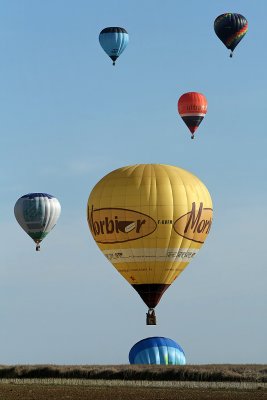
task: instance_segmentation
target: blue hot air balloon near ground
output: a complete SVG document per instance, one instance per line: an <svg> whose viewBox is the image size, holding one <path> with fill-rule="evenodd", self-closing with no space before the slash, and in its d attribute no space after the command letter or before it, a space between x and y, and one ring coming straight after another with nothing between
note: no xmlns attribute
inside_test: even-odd
<svg viewBox="0 0 267 400"><path fill-rule="evenodd" d="M185 355L183 349L174 340L164 337L149 337L138 342L132 347L129 353L129 360L130 364L147 364L170 365L185 365L186 363Z"/></svg>
<svg viewBox="0 0 267 400"><path fill-rule="evenodd" d="M59 201L52 195L44 193L29 193L19 198L15 204L14 211L15 216L22 229L33 239L36 244L36 251L40 251L40 243L53 228L55 226L61 211L61 207Z"/></svg>
<svg viewBox="0 0 267 400"><path fill-rule="evenodd" d="M129 36L127 32L124 28L118 27L107 27L100 32L99 37L99 42L103 49L113 61L113 65L115 65L115 62L122 52L123 52L127 45L129 41Z"/></svg>

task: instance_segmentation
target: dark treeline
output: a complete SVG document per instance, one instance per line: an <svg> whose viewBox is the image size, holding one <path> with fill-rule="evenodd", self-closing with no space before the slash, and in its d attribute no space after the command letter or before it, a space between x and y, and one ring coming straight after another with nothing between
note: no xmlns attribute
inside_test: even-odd
<svg viewBox="0 0 267 400"><path fill-rule="evenodd" d="M180 366L138 365L83 365L79 366L51 365L30 365L0 366L0 379L15 379L19 378L24 379L52 378L73 379L94 379L117 380L133 380L166 381L184 381L245 382L267 382L267 365L240 365L227 364L223 365L194 365Z"/></svg>

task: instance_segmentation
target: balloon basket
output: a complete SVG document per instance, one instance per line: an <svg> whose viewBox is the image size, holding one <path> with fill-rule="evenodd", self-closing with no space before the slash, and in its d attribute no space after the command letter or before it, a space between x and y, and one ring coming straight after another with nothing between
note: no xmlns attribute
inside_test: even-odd
<svg viewBox="0 0 267 400"><path fill-rule="evenodd" d="M156 317L154 309L149 309L146 315L146 324L149 325L156 325Z"/></svg>

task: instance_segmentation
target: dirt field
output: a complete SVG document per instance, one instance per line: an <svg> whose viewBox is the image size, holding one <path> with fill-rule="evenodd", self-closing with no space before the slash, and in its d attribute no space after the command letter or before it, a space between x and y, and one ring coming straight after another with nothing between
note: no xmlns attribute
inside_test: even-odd
<svg viewBox="0 0 267 400"><path fill-rule="evenodd" d="M128 365L102 366L84 366L28 365L20 365L10 366L0 365L0 400L131 400L267 400L267 365L235 365L167 366L132 366Z"/></svg>
<svg viewBox="0 0 267 400"><path fill-rule="evenodd" d="M14 384L0 384L0 400L91 400L169 400L267 400L267 389L248 390L242 389L235 390L225 389L192 389L170 388L162 388L118 387L119 386L107 387L73 386L64 385Z"/></svg>

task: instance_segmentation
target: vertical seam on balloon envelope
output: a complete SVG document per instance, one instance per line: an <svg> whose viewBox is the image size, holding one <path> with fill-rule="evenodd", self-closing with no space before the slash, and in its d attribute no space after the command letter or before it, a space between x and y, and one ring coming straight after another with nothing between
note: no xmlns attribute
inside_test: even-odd
<svg viewBox="0 0 267 400"><path fill-rule="evenodd" d="M197 195L198 199L199 206L200 208L200 192L202 196L205 200L205 196L203 196L204 192L203 193L202 181L200 184L199 179L196 179L195 175L194 177L195 186L197 189L195 191ZM195 239L195 238L197 235L197 228L194 233L193 238L191 244L196 242ZM203 201L203 210L205 207L205 205ZM204 244L202 243L199 245L201 246ZM191 246L190 247L191 249Z"/></svg>
<svg viewBox="0 0 267 400"><path fill-rule="evenodd" d="M120 44L120 32L116 32L114 33L115 37L115 45L117 49L116 56L119 57L120 53L119 54Z"/></svg>
<svg viewBox="0 0 267 400"><path fill-rule="evenodd" d="M52 199L48 199L49 203L50 217L50 226L48 226L48 232L50 232L55 226L60 215L61 209L61 207L59 201L54 197L50 198Z"/></svg>
<svg viewBox="0 0 267 400"><path fill-rule="evenodd" d="M47 221L44 227L44 232L46 232L48 233L49 228L51 225L51 207L50 200L46 197L43 198L44 204L44 222L45 220Z"/></svg>
<svg viewBox="0 0 267 400"><path fill-rule="evenodd" d="M167 364L170 365L168 364L173 364L173 360L172 362L173 358L174 349L173 347L168 345L169 344L166 344L167 352Z"/></svg>
<svg viewBox="0 0 267 400"><path fill-rule="evenodd" d="M196 181L196 187L200 189L197 189L196 192L197 193L199 206L200 206L200 193L202 198L203 196L203 208L204 210L205 206L204 202L206 198L206 192L207 190L203 182L201 180L199 183L199 179L194 176L194 180ZM197 233L197 229L193 237L193 240L194 240ZM203 246L204 242L200 244L200 246L199 251L202 246ZM192 241L191 243L195 243L196 242ZM191 246L190 247L191 249Z"/></svg>
<svg viewBox="0 0 267 400"><path fill-rule="evenodd" d="M38 197L38 201L37 212L38 212L40 206L41 211L40 216L41 216L42 234L41 236L43 236L43 234L48 233L48 229L50 220L49 221L50 215L50 208L49 199L46 197ZM41 240L43 239L42 237Z"/></svg>
<svg viewBox="0 0 267 400"><path fill-rule="evenodd" d="M112 185L111 196L110 201L110 205L109 205L112 210L112 219L115 219L116 210L114 210L113 200L114 196L114 192L115 192L122 189L119 187L118 189L117 185ZM116 229L114 229L115 239L116 243L118 239ZM119 181L123 181L123 177L122 174L119 173ZM118 206L121 208L124 207L122 204ZM116 205L115 203L115 208L117 208ZM117 269L116 266L115 269ZM112 265L114 266L113 263ZM114 247L114 244L113 245Z"/></svg>
<svg viewBox="0 0 267 400"><path fill-rule="evenodd" d="M102 45L101 43L101 45L103 49L109 57L113 54L111 54L112 42L111 37L111 33L104 33L103 35L103 39L106 38L104 41L103 42L104 45L105 41L106 39L106 41L108 48L109 49L105 49Z"/></svg>
<svg viewBox="0 0 267 400"><path fill-rule="evenodd" d="M102 182L100 188L101 188L99 198L99 200L96 208L99 209L101 209L102 208L101 203L102 198L104 190L105 190L108 185L108 181L106 180L105 179L103 184ZM107 240L107 234L105 230L104 239L106 242ZM112 197L112 192L111 194L111 199ZM100 210L100 214L101 216L101 212ZM102 252L101 248L100 249Z"/></svg>
<svg viewBox="0 0 267 400"><path fill-rule="evenodd" d="M120 48L121 46L120 51L120 55L123 52L128 44L129 40L129 36L128 33L122 33L122 39L123 39Z"/></svg>
<svg viewBox="0 0 267 400"><path fill-rule="evenodd" d="M182 173L184 172L182 171L181 170L179 175L176 174L175 177L175 184L180 187L183 188L184 194L185 192L185 196L187 199L187 196L185 184L182 178ZM178 235L177 234L174 229L174 222L175 224L174 217L174 213L175 201L173 201L173 208L172 225L171 238L173 234L174 235ZM180 262L178 261L173 260L172 264L172 268L175 263L179 264L179 268L178 270L179 272L177 276L179 276L181 272L180 267ZM182 238L181 241L178 251L179 251L179 249L183 248L183 239L185 238ZM176 271L174 274L173 272L173 278L172 283L177 273ZM181 204L180 195L178 200L180 204L179 205ZM176 183L176 182L179 178L179 182ZM187 205L187 211L188 209L188 203ZM179 191L180 193L180 190Z"/></svg>
<svg viewBox="0 0 267 400"><path fill-rule="evenodd" d="M189 185L186 185L181 175L181 178L185 192L187 203L187 212L190 208L189 207L189 200L187 186ZM180 247L180 248L184 248L184 243L191 239L187 239L184 237L182 237L182 241ZM186 266L185 266L181 269L180 265L181 263L179 265L179 276L187 266L189 264L188 261ZM189 245L189 249L191 247L192 241L192 239Z"/></svg>
<svg viewBox="0 0 267 400"><path fill-rule="evenodd" d="M167 253L165 256L163 267L160 272L160 279L159 279L161 283L166 282L166 278L168 278L168 274L166 270L168 263ZM161 170L162 172L166 177L169 182L169 186L168 191L169 193L169 190L173 193L171 184L168 172L166 170L164 165L160 165ZM168 250L170 246L171 239L171 235L169 235L168 243L165 248L165 249L168 253ZM168 204L164 201L163 205L160 206L163 206L164 208L170 205L168 200ZM173 206L173 196L172 198L172 204ZM162 188L164 191L164 184ZM173 207L172 206L172 211L173 211Z"/></svg>
<svg viewBox="0 0 267 400"><path fill-rule="evenodd" d="M155 178L156 197L156 205L157 223L157 227L158 229L159 210L159 205L158 200L159 202L160 183L158 182L157 171L158 170L160 171L162 167L160 164L154 166ZM160 283L160 280L159 277L157 282L154 276L159 275L157 270L158 268L156 258L155 261L153 275L153 283ZM156 249L158 249L158 242L160 239L159 235L158 237L158 232L156 232Z"/></svg>
<svg viewBox="0 0 267 400"><path fill-rule="evenodd" d="M194 178L196 177L193 174L192 178L193 176L194 191L194 195L198 196L197 197L198 206L198 210L200 206L200 200L198 190L195 189L198 184L198 180ZM193 237L190 242L189 249L191 249L195 242L196 231L197 231L196 229L193 235ZM193 190L193 187L190 189ZM192 210L192 205L191 208ZM196 205L197 207L197 204Z"/></svg>
<svg viewBox="0 0 267 400"><path fill-rule="evenodd" d="M101 204L102 197L105 190L108 185L108 180L105 179L103 182L101 182L108 174L100 180L100 190L99 189L99 188L97 189L98 193L98 199L99 199L96 205L94 204L91 205L96 207L95 208L95 209L99 209L103 208ZM103 251L100 243L100 247L97 242L96 240L96 243L103 255L104 255L107 262L112 264L103 253ZM104 236L104 240L107 241L107 233L105 232ZM112 197L112 192L110 196L110 202ZM99 183L99 182L96 184L97 186ZM93 197L96 199L96 196ZM107 207L106 203L105 206L106 207ZM96 201L95 199L94 201ZM94 191L94 188L93 189ZM101 211L100 212L101 214Z"/></svg>
<svg viewBox="0 0 267 400"><path fill-rule="evenodd" d="M118 35L116 42L117 41L119 42L118 51L117 55L120 56L120 54L121 54L123 50L124 38L124 34L123 32L119 32Z"/></svg>
<svg viewBox="0 0 267 400"><path fill-rule="evenodd" d="M143 212L141 198L142 198L141 193L143 182L143 177L145 169L145 165L140 165L138 166L137 167L137 172L138 186L136 187L137 191L136 195L138 203L136 206L139 211L139 212ZM143 255L144 253L144 238L142 237L141 236L140 240L142 244L141 247L142 250L143 248ZM146 265L146 261L141 261L143 262L137 262L137 270L144 262L144 265ZM138 170L140 170L140 177L138 174ZM142 276L142 272L144 271L140 271L140 276ZM132 241L132 243L135 248L135 245ZM139 263L139 267L138 265Z"/></svg>
<svg viewBox="0 0 267 400"><path fill-rule="evenodd" d="M115 194L119 191L123 192L121 187L116 184L112 184L111 196L111 200L110 198L111 203L110 205L112 209L112 217L115 217L116 211L114 208L120 208L124 209L124 217L126 221L126 210L125 212L126 204L126 195L128 182L127 178L124 174L124 169L123 167L118 170L116 174L115 179L119 179L120 183L123 187L125 186L125 192L124 197L121 201L122 201L121 204L117 204L113 203L114 195ZM117 266L112 263L111 262L112 265L122 278L128 281L125 277L125 276L120 273ZM118 238L116 231L117 230L114 230L116 243ZM126 275L127 276L128 275L128 271L127 270ZM126 186L125 184L125 180L126 182ZM113 247L114 249L114 245L113 243ZM118 242L117 245L119 245Z"/></svg>
<svg viewBox="0 0 267 400"><path fill-rule="evenodd" d="M172 215L171 219L173 222L174 216L174 196L172 184L172 181L169 175L168 176L169 182L172 194ZM169 242L167 250L170 248L170 244L172 240L173 229L171 226L171 234L169 236ZM171 267L171 271L175 262L175 260L174 260L170 262ZM169 279L172 274L173 276L173 272L169 272L168 277ZM173 278L171 282L172 284L173 280ZM165 262L166 264L166 259Z"/></svg>
<svg viewBox="0 0 267 400"><path fill-rule="evenodd" d="M146 171L148 170L149 167L150 171L148 172L148 176L150 173L150 177L151 175L152 166L150 165L142 165L143 168L141 176L141 187L144 186L144 181L144 175L146 175ZM149 274L150 276L148 269L148 262L145 257L144 265L146 276L146 282L149 282ZM143 255L146 255L146 247L144 247L145 243L144 242L148 239L143 237L141 238L142 242ZM141 192L140 194L140 211L143 212L144 210L141 211ZM144 187L144 191L146 190L145 187ZM147 211L144 213L147 214ZM148 205L149 207L149 203L148 201Z"/></svg>
<svg viewBox="0 0 267 400"><path fill-rule="evenodd" d="M168 339L164 337L161 337L161 342L160 346L162 349L162 353L164 365L168 365L169 363L169 352Z"/></svg>
<svg viewBox="0 0 267 400"><path fill-rule="evenodd" d="M112 206L114 185L113 184L111 190L110 187L110 183L109 179L105 179L106 177L105 175L104 179L104 183L102 186L102 188L99 203L99 207L97 207L101 209L104 208L111 208ZM109 244L107 230L104 230L105 234L104 235L104 242L107 243L108 246L112 246L112 244ZM103 193L104 195L104 202L101 204ZM108 192L109 194L110 192L109 198L106 197ZM111 182L113 178L114 177L111 177ZM101 217L101 221L102 220L102 216L100 213ZM102 213L102 212L103 211L99 212Z"/></svg>
<svg viewBox="0 0 267 400"><path fill-rule="evenodd" d="M147 356L148 362L150 365L151 363L151 359L149 351L150 350L146 348L143 354L143 351L142 353L142 357L144 361L144 365L145 364L147 363L146 358Z"/></svg>
<svg viewBox="0 0 267 400"><path fill-rule="evenodd" d="M149 216L151 216L151 200L153 200L153 198L151 199L152 184L154 187L154 183L155 181L156 194L155 198L157 203L157 191L156 172L156 166L153 164L151 164L150 167L150 183L149 202ZM155 258L153 264L152 271L153 269L153 276L151 280L152 285L153 284L155 283L155 279L156 261L156 255L155 253ZM154 209L155 206L157 221L158 219L158 211L157 204L154 205L152 201L152 208ZM156 250L157 248L158 236L157 232L155 232L156 238L156 246L155 251L158 251ZM152 242L153 244L153 249L154 247L154 239ZM152 180L152 176L153 174L153 178ZM150 271L149 274L150 276Z"/></svg>
<svg viewBox="0 0 267 400"><path fill-rule="evenodd" d="M132 258L135 261L127 264L129 269L131 268L138 269L138 263L135 258L133 246L133 240L129 240L128 242L128 246L130 247ZM136 170L137 166L132 166L134 167L130 169L130 174L127 178L126 193L126 197L128 196L127 192L129 187L133 186L132 185L132 181L134 172ZM137 204L133 206L135 207L135 208L139 206ZM126 219L126 211L125 213L125 221ZM125 198L126 202L127 204L127 198ZM127 208L126 205L125 203L125 208ZM128 236L129 238L129 234L128 232ZM127 273L129 274L128 270ZM131 284L130 281L129 283Z"/></svg>
<svg viewBox="0 0 267 400"><path fill-rule="evenodd" d="M55 219L56 212L57 210L56 206L57 206L55 197L51 199L48 199L49 205L49 223L47 227L47 228L49 231L54 227L53 222Z"/></svg>
<svg viewBox="0 0 267 400"><path fill-rule="evenodd" d="M135 244L133 240L129 240L128 243L128 245L130 248L132 256L132 259L135 261L128 264L128 268L133 268L137 269L139 268L138 263L138 261L136 261L134 253L134 246ZM136 169L138 172L138 165L133 165L135 166L131 166L130 170L130 174L128 178L127 176L127 188L132 186L132 180L134 179L133 176ZM139 199L139 204L135 204L134 207L140 210L140 201ZM130 284L132 283L130 282L129 282ZM125 206L126 208L126 205ZM129 234L128 235L129 237Z"/></svg>
<svg viewBox="0 0 267 400"><path fill-rule="evenodd" d="M194 191L195 195L196 193L198 204L198 208L200 208L200 192L202 192L202 181L200 184L200 180L196 176L192 174L193 175ZM196 229L190 243L189 249L195 248L195 244L196 242L195 238L197 234L197 229ZM194 247L194 248L192 247L193 245Z"/></svg>

